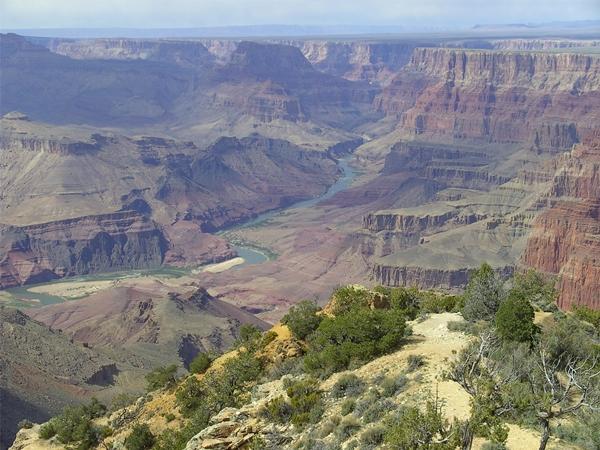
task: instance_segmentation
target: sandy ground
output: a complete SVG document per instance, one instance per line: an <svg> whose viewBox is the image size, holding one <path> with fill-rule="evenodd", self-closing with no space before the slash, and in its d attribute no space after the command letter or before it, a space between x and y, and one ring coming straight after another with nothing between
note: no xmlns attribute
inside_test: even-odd
<svg viewBox="0 0 600 450"><path fill-rule="evenodd" d="M29 288L28 291L35 293L42 293L59 296L67 298L75 298L84 297L113 286L116 284L117 280L98 280L100 281L68 282L53 283Z"/></svg>
<svg viewBox="0 0 600 450"><path fill-rule="evenodd" d="M238 265L242 265L245 261L243 257L237 257L232 259L218 263L209 265L197 271L193 271L192 273L204 272L213 273L219 273L227 270Z"/></svg>

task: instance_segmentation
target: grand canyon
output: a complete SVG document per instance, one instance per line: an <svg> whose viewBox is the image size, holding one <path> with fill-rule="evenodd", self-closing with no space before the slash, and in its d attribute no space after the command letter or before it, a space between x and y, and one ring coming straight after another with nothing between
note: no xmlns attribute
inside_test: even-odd
<svg viewBox="0 0 600 450"><path fill-rule="evenodd" d="M562 315L581 309L600 310L600 31L537 33L472 29L469 33L427 33L387 36L107 38L32 37L10 32L0 34L0 448L10 448L23 418L41 424L65 408L97 398L108 404L115 396L142 395L145 374L167 364L175 364L180 374L188 370L196 355L227 352L248 328L279 333L272 351L295 356L303 344L291 342L280 321L303 299L334 309L336 299L329 296L339 286L415 288L459 297L482 262L490 265L496 277L507 279L534 269L545 280L553 280L557 309ZM201 435L189 441L186 448L287 448L291 440L261 447L227 439L211 447L222 435ZM438 335L425 325L441 320L436 314L413 326L424 338L418 347L448 339L454 355L463 343L456 333ZM44 448L28 427L21 430L12 449L62 448L58 441ZM138 421L146 419L155 433L169 426L147 418L149 403L136 403ZM124 415L108 448L135 448L118 440L129 432ZM509 448L521 448L511 424ZM169 403L152 407L167 413Z"/></svg>

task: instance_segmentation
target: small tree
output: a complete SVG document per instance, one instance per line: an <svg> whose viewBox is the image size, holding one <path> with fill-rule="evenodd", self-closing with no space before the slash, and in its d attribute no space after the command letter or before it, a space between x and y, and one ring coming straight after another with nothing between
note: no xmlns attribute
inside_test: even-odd
<svg viewBox="0 0 600 450"><path fill-rule="evenodd" d="M207 353L199 353L191 362L189 366L189 371L194 374L200 374L205 372L209 368L212 361L211 356Z"/></svg>
<svg viewBox="0 0 600 450"><path fill-rule="evenodd" d="M130 435L126 438L125 443L125 447L129 450L147 450L152 448L155 443L155 438L146 423L141 425L136 425L133 429Z"/></svg>
<svg viewBox="0 0 600 450"><path fill-rule="evenodd" d="M388 427L384 437L385 442L392 448L411 449L422 448L444 450L454 450L459 444L460 439L457 424L452 424L444 417L441 403L437 399L428 401L424 411L414 406L404 408L396 415L387 421Z"/></svg>
<svg viewBox="0 0 600 450"><path fill-rule="evenodd" d="M549 278L538 272L533 269L531 269L524 273L516 273L512 280L513 285L510 291L509 295L519 296L528 300L531 304L540 309L544 310L557 309L555 304L558 294L555 285L556 280L553 278Z"/></svg>
<svg viewBox="0 0 600 450"><path fill-rule="evenodd" d="M305 300L292 307L282 320L283 324L287 325L294 336L299 339L304 339L317 329L322 319L322 317L316 314L320 310L315 301Z"/></svg>
<svg viewBox="0 0 600 450"><path fill-rule="evenodd" d="M512 292L507 299L501 303L495 317L495 322L498 335L505 341L528 342L532 343L539 330L534 321L535 314L532 306L527 299L522 296Z"/></svg>
<svg viewBox="0 0 600 450"><path fill-rule="evenodd" d="M248 351L253 352L257 349L259 343L262 336L262 333L260 329L254 325L250 324L245 324L240 327L239 332L239 337L236 345L245 347Z"/></svg>
<svg viewBox="0 0 600 450"><path fill-rule="evenodd" d="M488 321L493 320L496 313L504 297L503 283L489 264L485 263L472 274L464 294L464 306L462 312L464 318L469 321L473 322L479 320L484 320Z"/></svg>
<svg viewBox="0 0 600 450"><path fill-rule="evenodd" d="M176 379L175 377L177 370L177 366L174 364L171 365L157 368L146 375L145 377L147 384L147 388L148 392L160 389L164 387L169 387L175 384Z"/></svg>

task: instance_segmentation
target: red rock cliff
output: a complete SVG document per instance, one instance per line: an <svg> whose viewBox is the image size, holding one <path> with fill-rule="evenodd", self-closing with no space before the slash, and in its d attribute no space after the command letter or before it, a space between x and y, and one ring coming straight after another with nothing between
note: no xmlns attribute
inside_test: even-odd
<svg viewBox="0 0 600 450"><path fill-rule="evenodd" d="M439 138L473 139L491 142L518 143L530 143L535 150L556 152L568 149L578 139L578 135L589 131L597 124L600 99L600 57L566 53L527 53L439 48L416 48L411 61L373 103L379 111L399 117L401 127L409 134L435 136Z"/></svg>
<svg viewBox="0 0 600 450"><path fill-rule="evenodd" d="M532 233L522 259L525 264L536 269L559 276L559 307L566 309L582 304L598 309L600 304L600 130L590 135L568 155L561 157L556 163L556 171L549 195L552 206L535 220Z"/></svg>

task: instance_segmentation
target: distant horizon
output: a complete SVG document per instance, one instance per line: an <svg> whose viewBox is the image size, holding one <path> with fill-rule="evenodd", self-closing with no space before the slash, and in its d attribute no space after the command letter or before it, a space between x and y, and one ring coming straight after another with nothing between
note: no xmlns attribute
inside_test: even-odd
<svg viewBox="0 0 600 450"><path fill-rule="evenodd" d="M480 23L450 28L422 27L404 27L400 25L359 25L341 24L337 25L279 24L233 25L187 27L129 27L125 26L103 27L55 27L9 28L0 27L0 32L20 34L32 37L68 38L178 38L229 37L233 38L248 37L274 37L349 36L415 35L437 33L477 34L482 33L490 34L507 32L528 34L577 31L585 33L591 32L600 36L600 19L586 19L588 20L517 23Z"/></svg>
<svg viewBox="0 0 600 450"><path fill-rule="evenodd" d="M492 4L487 0L423 0L416 2L409 0L371 0L367 2L359 0L235 0L172 0L165 2L158 0L105 0L101 2L82 2L78 0L1 0L0 5L0 30L74 29L209 29L255 27L377 28L386 28L409 31L452 30L470 28L478 25L559 23L592 20L600 20L600 2L596 0L506 0Z"/></svg>

